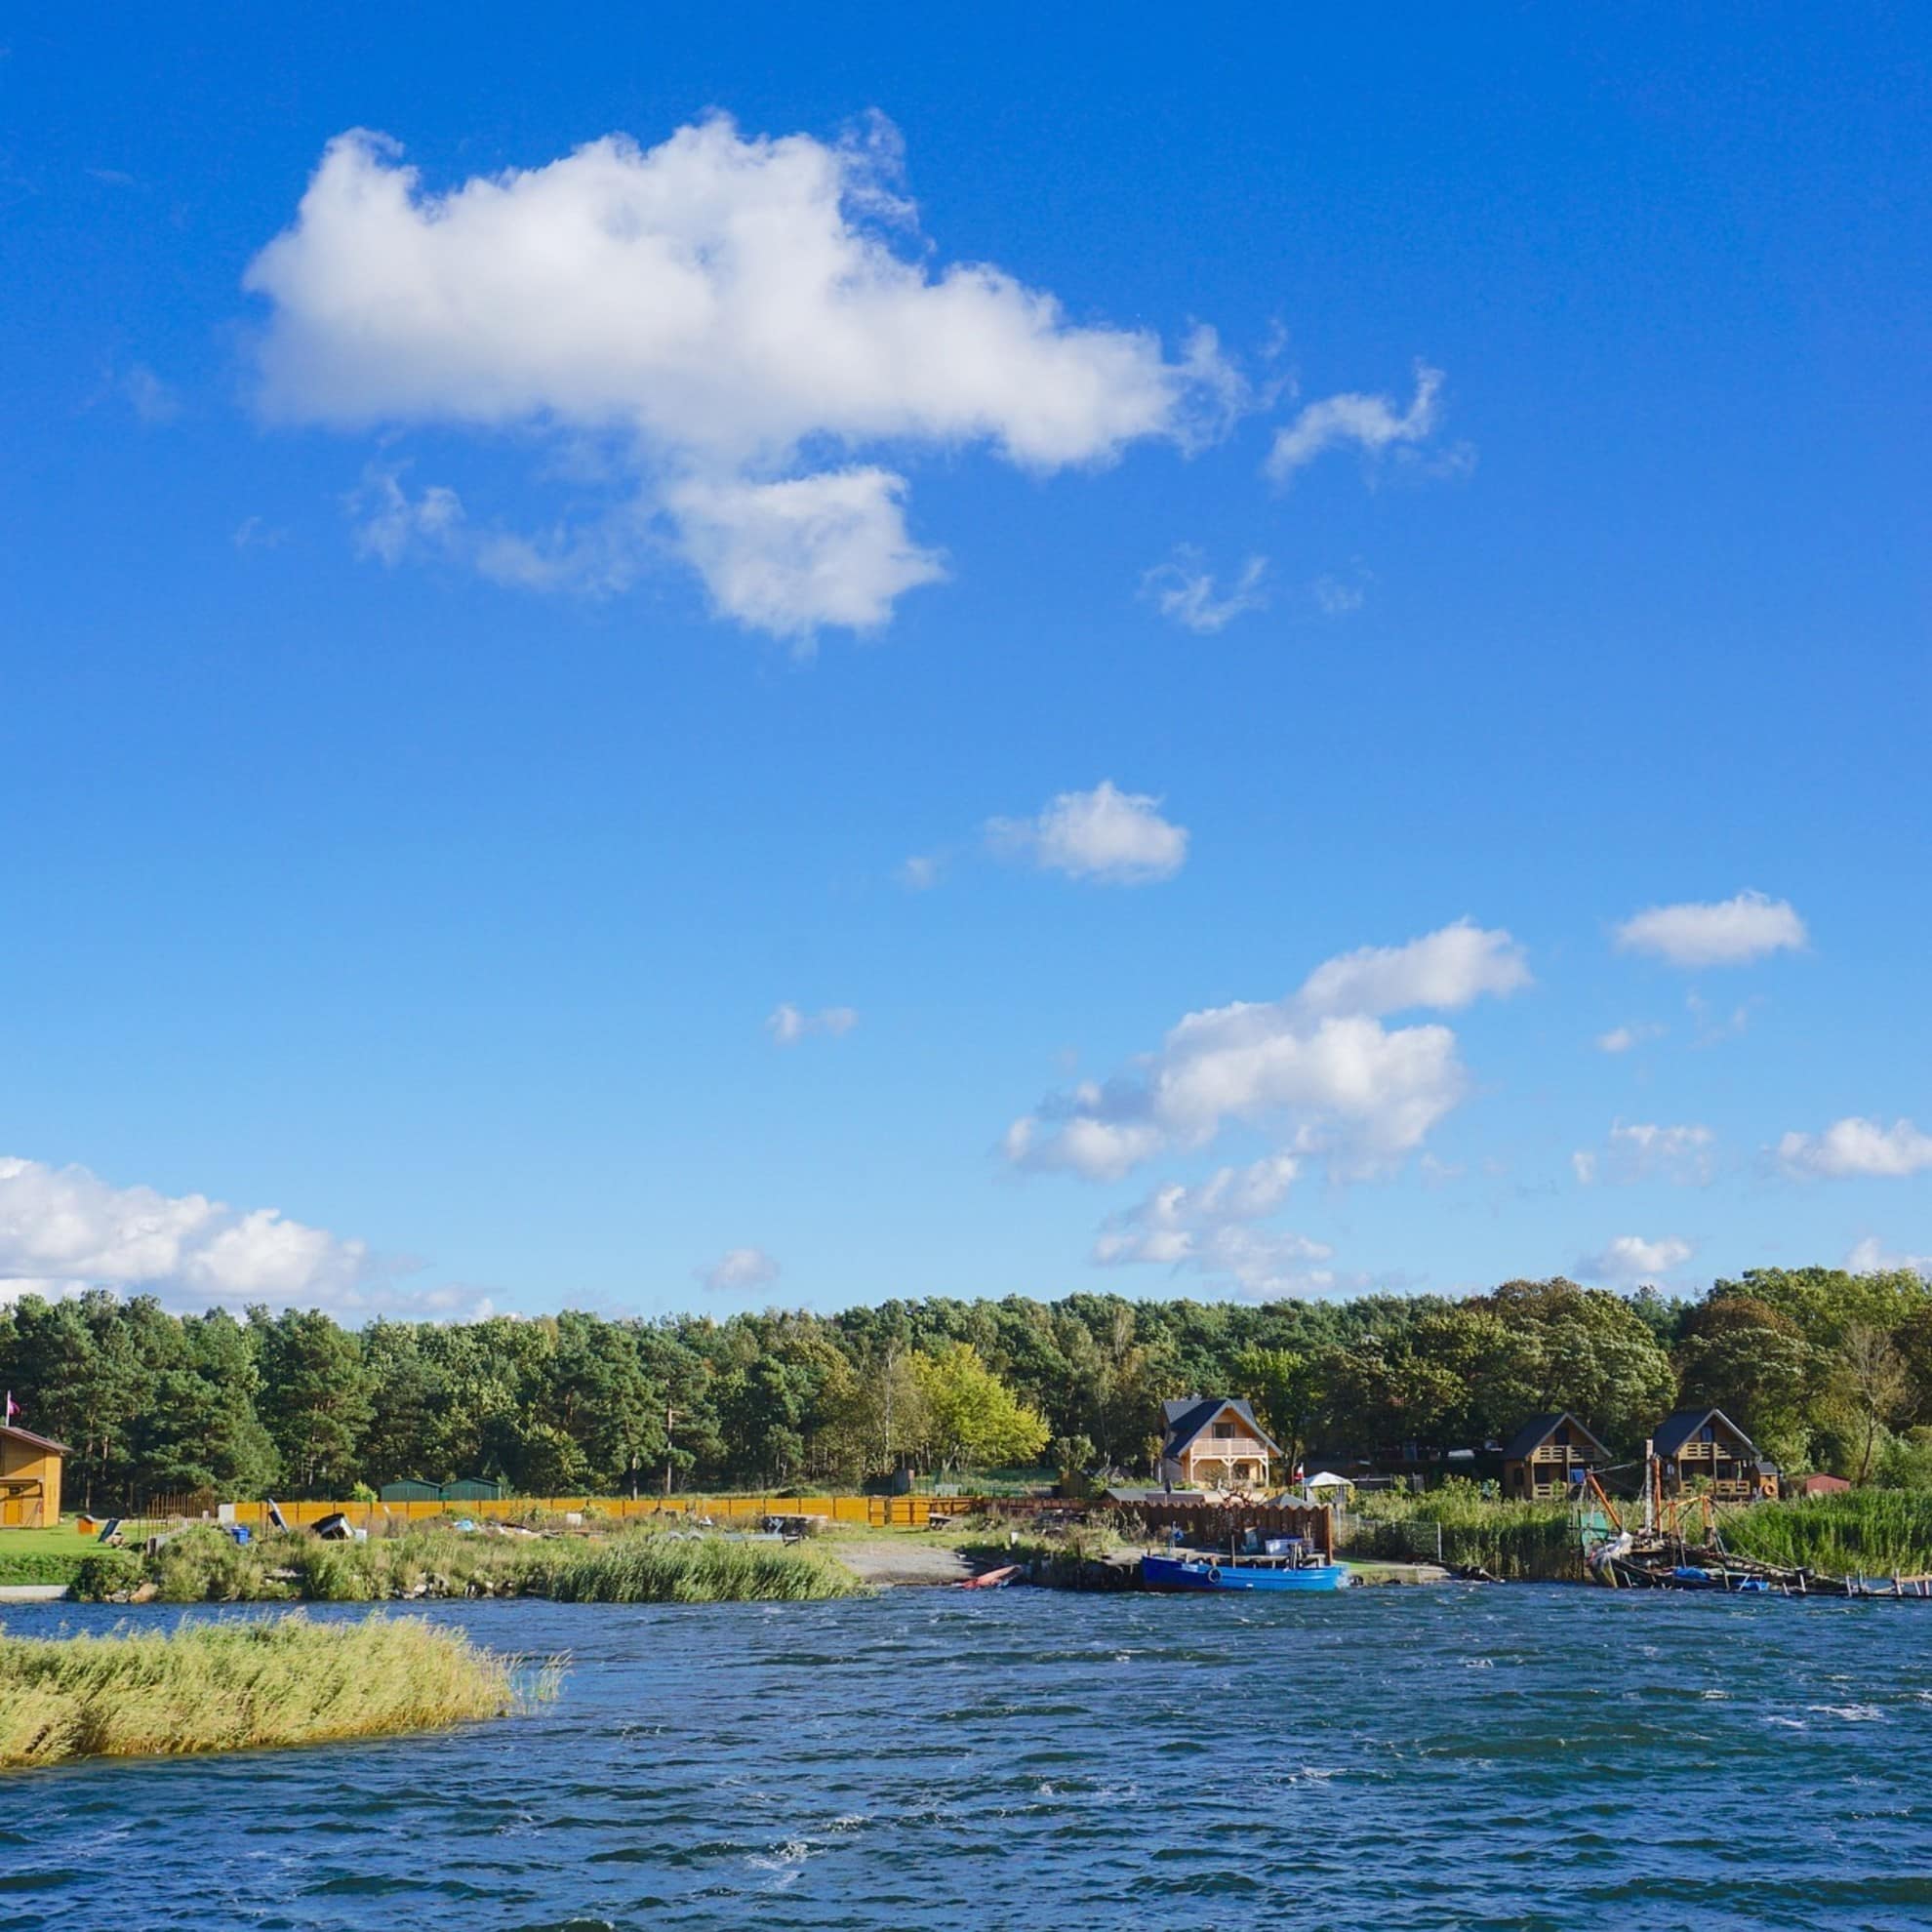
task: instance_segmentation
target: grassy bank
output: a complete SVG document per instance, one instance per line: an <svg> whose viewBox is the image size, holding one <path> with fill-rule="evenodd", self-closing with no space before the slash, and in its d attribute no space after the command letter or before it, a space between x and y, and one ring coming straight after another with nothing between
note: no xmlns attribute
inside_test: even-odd
<svg viewBox="0 0 1932 1932"><path fill-rule="evenodd" d="M506 1714L520 1702L511 1664L454 1631L406 1618L313 1626L298 1615L260 1622L185 1626L172 1632L44 1639L0 1637L0 1765L41 1764L85 1755L173 1754L313 1743L439 1728Z"/></svg>
<svg viewBox="0 0 1932 1932"><path fill-rule="evenodd" d="M1763 1561L1836 1575L1932 1575L1932 1494L1922 1491L1870 1490L1755 1505L1723 1518L1719 1528L1727 1548Z"/></svg>
<svg viewBox="0 0 1932 1932"><path fill-rule="evenodd" d="M48 1528L9 1529L0 1533L0 1586L70 1584L90 1544L70 1524Z"/></svg>
<svg viewBox="0 0 1932 1932"><path fill-rule="evenodd" d="M151 1557L130 1550L101 1550L88 1554L73 1581L75 1594L99 1601L135 1596L168 1602L326 1601L366 1602L418 1598L535 1595L569 1601L646 1602L795 1601L843 1597L861 1590L856 1577L813 1548L637 1529L603 1537L521 1538L426 1527L363 1542L323 1542L307 1535L277 1536L239 1546L217 1530L196 1528L173 1537Z"/></svg>

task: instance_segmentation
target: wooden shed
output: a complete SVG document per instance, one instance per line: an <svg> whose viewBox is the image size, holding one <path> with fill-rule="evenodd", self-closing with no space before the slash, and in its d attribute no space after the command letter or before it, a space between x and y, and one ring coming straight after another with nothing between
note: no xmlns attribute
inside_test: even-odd
<svg viewBox="0 0 1932 1932"><path fill-rule="evenodd" d="M67 1446L12 1425L0 1426L0 1528L52 1527L58 1522L60 1509L62 1458L68 1453Z"/></svg>
<svg viewBox="0 0 1932 1932"><path fill-rule="evenodd" d="M1717 1407L1678 1410L1658 1427L1653 1439L1653 1453L1659 1459L1665 1494L1681 1495L1701 1481L1717 1501L1743 1502L1779 1496L1780 1474L1776 1464L1761 1456L1749 1435Z"/></svg>
<svg viewBox="0 0 1932 1932"><path fill-rule="evenodd" d="M1502 1451L1504 1497L1512 1500L1559 1500L1572 1496L1583 1472L1609 1463L1609 1452L1587 1427L1566 1411L1535 1416L1519 1429Z"/></svg>

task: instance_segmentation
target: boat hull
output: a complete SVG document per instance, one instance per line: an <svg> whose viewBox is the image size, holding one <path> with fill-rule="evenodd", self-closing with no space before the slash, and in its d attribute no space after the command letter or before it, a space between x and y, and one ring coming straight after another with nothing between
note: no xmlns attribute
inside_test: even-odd
<svg viewBox="0 0 1932 1932"><path fill-rule="evenodd" d="M1144 1588L1166 1590L1293 1593L1333 1591L1348 1587L1349 1573L1342 1564L1326 1563L1296 1568L1268 1568L1203 1557L1145 1555L1141 1561L1141 1578Z"/></svg>

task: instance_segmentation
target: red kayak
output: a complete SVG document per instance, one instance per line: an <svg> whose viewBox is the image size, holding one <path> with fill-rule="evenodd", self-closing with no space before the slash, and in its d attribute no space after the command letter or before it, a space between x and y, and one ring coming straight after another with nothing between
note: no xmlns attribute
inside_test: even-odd
<svg viewBox="0 0 1932 1932"><path fill-rule="evenodd" d="M1004 1587L1020 1574L1020 1565L1010 1564L959 1582L957 1588L971 1590Z"/></svg>

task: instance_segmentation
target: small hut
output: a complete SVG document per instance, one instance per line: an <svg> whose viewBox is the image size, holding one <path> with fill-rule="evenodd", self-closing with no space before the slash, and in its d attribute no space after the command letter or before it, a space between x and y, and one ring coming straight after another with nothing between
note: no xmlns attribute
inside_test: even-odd
<svg viewBox="0 0 1932 1932"><path fill-rule="evenodd" d="M1562 1499L1572 1495L1586 1471L1609 1463L1609 1450L1590 1429L1567 1411L1534 1416L1502 1450L1504 1498L1528 1501Z"/></svg>
<svg viewBox="0 0 1932 1932"><path fill-rule="evenodd" d="M1701 1481L1716 1501L1745 1502L1779 1496L1780 1473L1776 1464L1761 1456L1750 1436L1717 1407L1679 1410L1665 1420L1654 1432L1652 1448L1660 1463L1664 1493L1681 1496Z"/></svg>
<svg viewBox="0 0 1932 1932"><path fill-rule="evenodd" d="M58 1523L60 1509L62 1459L69 1452L66 1445L9 1424L0 1427L0 1528L26 1527L51 1527Z"/></svg>

